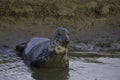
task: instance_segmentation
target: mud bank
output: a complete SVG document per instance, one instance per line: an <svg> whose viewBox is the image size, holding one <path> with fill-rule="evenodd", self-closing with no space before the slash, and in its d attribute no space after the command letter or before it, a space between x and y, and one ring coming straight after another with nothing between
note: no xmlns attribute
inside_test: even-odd
<svg viewBox="0 0 120 80"><path fill-rule="evenodd" d="M60 26L67 28L70 32L70 36L72 44L73 43L90 42L104 43L115 42L119 43L120 38L119 33L120 35L120 19L118 17L120 16L113 16L111 17L95 19L86 19L86 21L85 21L81 19L75 21L77 22L75 22L71 19L65 19L57 20L53 18L49 17L44 20L44 21L40 19L26 19L22 18L18 20L19 19L11 18L5 18L0 20L0 45L3 46L15 47L15 45L28 40L33 37L39 36L42 37L46 37L50 38L50 37L52 33L57 27L62 27Z"/></svg>
<svg viewBox="0 0 120 80"><path fill-rule="evenodd" d="M104 40L104 42L100 42L96 41L97 42L93 41L95 42L91 41L92 42L87 41L89 42L83 42L75 43L71 44L70 49L72 51L103 51L116 50L120 50L120 41L114 41L108 42L110 41L105 42Z"/></svg>
<svg viewBox="0 0 120 80"><path fill-rule="evenodd" d="M70 31L71 41L77 43L81 43L81 41L96 41L100 42L113 41L119 41L120 39L120 35L119 37L120 31L120 5L120 1L116 0L112 1L106 0L63 0L65 1L57 0L50 0L52 1L46 0L25 0L21 1L13 0L1 0L0 3L0 45L3 46L15 47L16 44L26 41L33 37L37 36L48 37L50 38L51 33L58 27L65 27Z"/></svg>

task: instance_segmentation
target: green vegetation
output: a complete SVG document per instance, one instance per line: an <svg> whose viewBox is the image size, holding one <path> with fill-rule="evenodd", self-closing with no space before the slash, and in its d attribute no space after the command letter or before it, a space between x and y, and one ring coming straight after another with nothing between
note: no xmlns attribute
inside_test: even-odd
<svg viewBox="0 0 120 80"><path fill-rule="evenodd" d="M118 0L0 0L0 18L3 17L12 17L16 18L21 17L27 18L32 17L37 18L41 18L43 19L47 17L53 17L57 19L62 18L78 18L82 16L85 17L94 17L94 18L98 17L111 15L115 15L120 13L120 1Z"/></svg>

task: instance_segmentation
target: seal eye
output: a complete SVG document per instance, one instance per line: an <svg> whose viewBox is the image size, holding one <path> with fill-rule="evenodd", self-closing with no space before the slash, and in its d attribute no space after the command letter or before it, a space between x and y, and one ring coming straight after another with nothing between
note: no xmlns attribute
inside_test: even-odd
<svg viewBox="0 0 120 80"><path fill-rule="evenodd" d="M61 33L58 33L58 36L61 36Z"/></svg>
<svg viewBox="0 0 120 80"><path fill-rule="evenodd" d="M69 36L69 32L67 35Z"/></svg>

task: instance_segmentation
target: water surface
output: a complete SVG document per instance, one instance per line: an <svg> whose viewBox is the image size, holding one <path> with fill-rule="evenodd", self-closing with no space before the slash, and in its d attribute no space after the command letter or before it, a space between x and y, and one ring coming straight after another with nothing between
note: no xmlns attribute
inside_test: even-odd
<svg viewBox="0 0 120 80"><path fill-rule="evenodd" d="M97 58L89 57L72 57L69 59L69 63L70 63L69 69L60 69L40 68L41 69L36 68L32 69L24 64L23 60L20 58L15 56L1 55L0 56L0 80L120 80L120 58L116 58L102 57L95 57Z"/></svg>

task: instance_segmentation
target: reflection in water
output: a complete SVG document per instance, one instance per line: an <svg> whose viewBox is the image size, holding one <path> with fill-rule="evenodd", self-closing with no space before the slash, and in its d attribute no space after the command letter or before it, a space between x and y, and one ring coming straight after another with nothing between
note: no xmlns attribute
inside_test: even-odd
<svg viewBox="0 0 120 80"><path fill-rule="evenodd" d="M4 56L0 55L0 80L120 80L120 58L103 58L105 57L98 58L76 57L74 57L70 58L69 63L70 63L69 68L70 69L59 69L53 68L55 69L45 68L32 68L32 69L26 66L25 65L21 59L22 58L9 56Z"/></svg>
<svg viewBox="0 0 120 80"><path fill-rule="evenodd" d="M68 70L66 69L48 69L44 68L42 69L33 69L32 77L36 80L68 80L68 75L69 77L68 73Z"/></svg>

